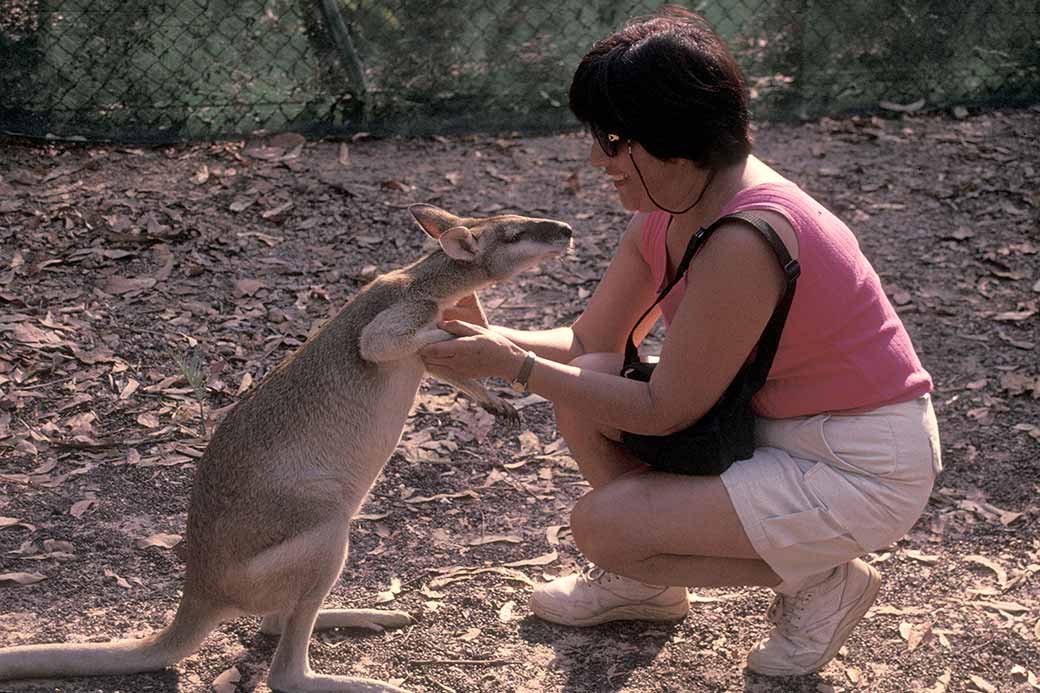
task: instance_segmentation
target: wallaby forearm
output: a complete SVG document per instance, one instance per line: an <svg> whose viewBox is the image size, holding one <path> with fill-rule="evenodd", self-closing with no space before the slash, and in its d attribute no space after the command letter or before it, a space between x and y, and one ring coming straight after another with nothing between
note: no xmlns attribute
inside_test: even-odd
<svg viewBox="0 0 1040 693"><path fill-rule="evenodd" d="M539 357L566 364L586 352L580 339L571 327L561 327L543 330L521 330L492 324L490 328L524 349L534 351Z"/></svg>

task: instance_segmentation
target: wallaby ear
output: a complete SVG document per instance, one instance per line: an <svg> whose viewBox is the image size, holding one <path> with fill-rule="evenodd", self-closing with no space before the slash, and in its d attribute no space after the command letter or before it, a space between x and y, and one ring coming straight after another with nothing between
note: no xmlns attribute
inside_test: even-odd
<svg viewBox="0 0 1040 693"><path fill-rule="evenodd" d="M411 204L408 209L419 224L430 237L437 239L447 230L456 227L462 226L462 220L454 215L433 205L425 203Z"/></svg>
<svg viewBox="0 0 1040 693"><path fill-rule="evenodd" d="M478 240L469 229L463 226L456 226L443 232L438 239L443 250L450 257L459 261L470 261L476 256L478 248Z"/></svg>

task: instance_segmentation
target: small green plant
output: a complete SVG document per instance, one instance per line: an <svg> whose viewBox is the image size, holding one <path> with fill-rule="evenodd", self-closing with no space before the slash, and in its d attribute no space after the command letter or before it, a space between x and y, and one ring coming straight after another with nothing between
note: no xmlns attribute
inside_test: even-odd
<svg viewBox="0 0 1040 693"><path fill-rule="evenodd" d="M205 439L207 435L205 412L206 390L206 378L203 373L203 364L201 354L197 351L193 351L186 355L182 355L169 348L170 355L193 390L199 408L201 437Z"/></svg>

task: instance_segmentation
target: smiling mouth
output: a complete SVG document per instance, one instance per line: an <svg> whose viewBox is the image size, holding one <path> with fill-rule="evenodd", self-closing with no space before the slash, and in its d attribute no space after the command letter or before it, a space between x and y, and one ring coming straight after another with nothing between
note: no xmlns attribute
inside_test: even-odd
<svg viewBox="0 0 1040 693"><path fill-rule="evenodd" d="M621 184L625 182L629 179L629 176L624 174L608 174L610 178L615 185Z"/></svg>

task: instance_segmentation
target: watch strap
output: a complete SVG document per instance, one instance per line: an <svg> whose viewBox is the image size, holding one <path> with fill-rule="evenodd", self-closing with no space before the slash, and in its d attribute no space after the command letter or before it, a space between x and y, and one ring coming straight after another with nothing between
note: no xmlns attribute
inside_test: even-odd
<svg viewBox="0 0 1040 693"><path fill-rule="evenodd" d="M516 377L511 381L510 386L514 391L521 392L528 392L528 381L536 359L536 354L532 351L528 351Z"/></svg>

